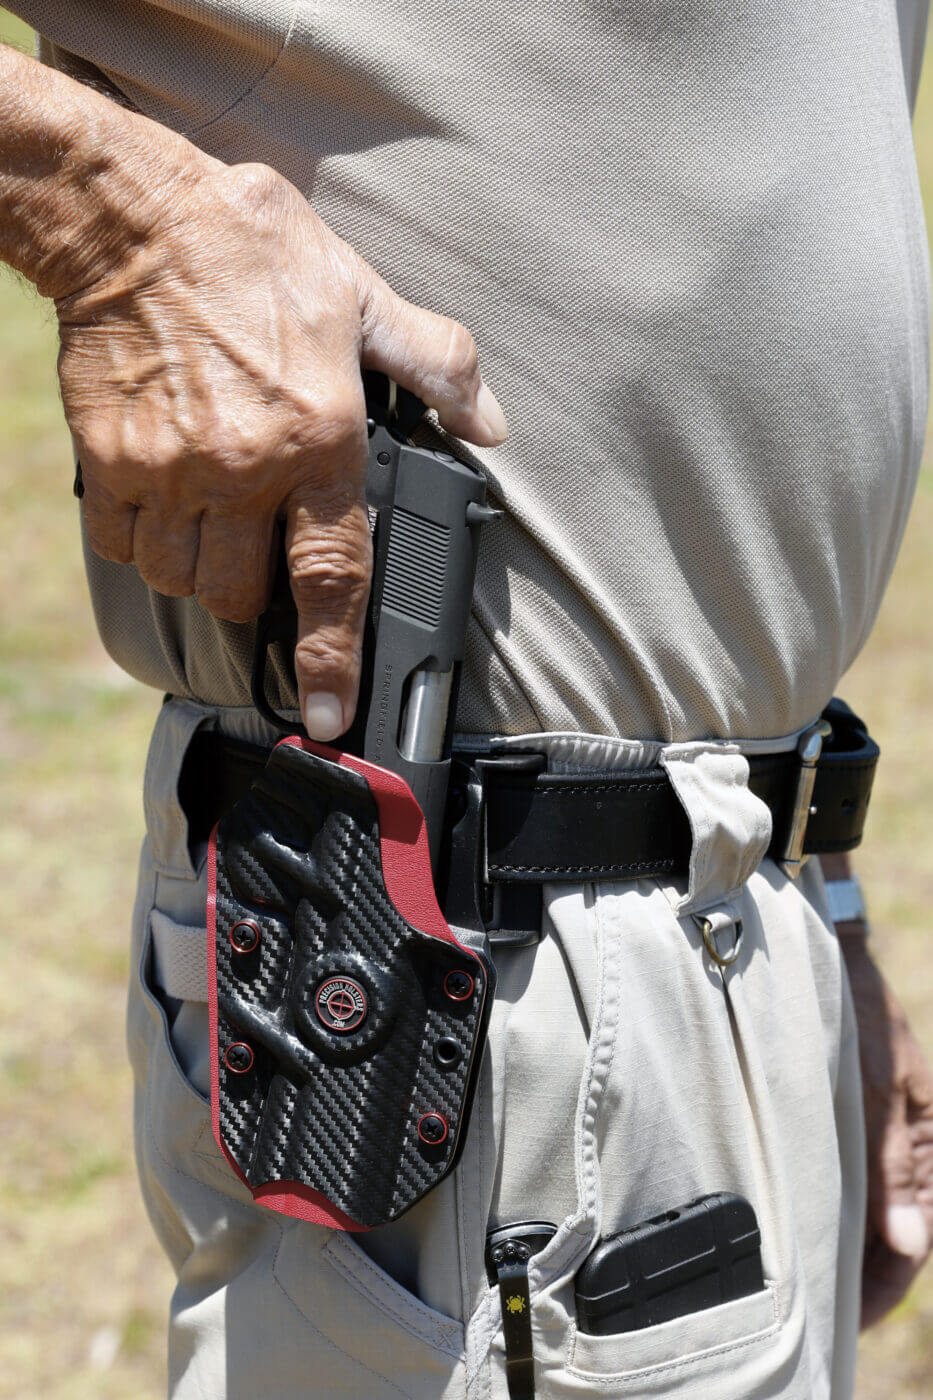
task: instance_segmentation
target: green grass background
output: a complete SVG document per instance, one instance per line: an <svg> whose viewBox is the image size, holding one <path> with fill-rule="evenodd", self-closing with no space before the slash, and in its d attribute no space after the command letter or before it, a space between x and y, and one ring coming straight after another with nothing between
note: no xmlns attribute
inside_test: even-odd
<svg viewBox="0 0 933 1400"><path fill-rule="evenodd" d="M152 1239L136 1190L130 1134L130 1079L123 1048L123 1007L129 918L142 822L140 784L146 742L160 697L127 679L105 656L94 631L80 557L68 437L63 424L55 379L55 328L47 306L12 274L0 272L0 719L0 883L7 912L0 928L0 1400L154 1400L164 1393L163 1336L171 1277ZM884 750L868 841L858 858L872 908L879 957L906 1004L929 1055L933 1050L933 794L931 653L933 630L933 464L927 461L897 571L871 642L841 689L868 716ZM928 1400L933 1394L933 1278L929 1269L908 1300L862 1342L858 1400ZM924 192L933 223L933 55L920 94L915 133ZM30 47L27 28L0 9L0 39Z"/></svg>

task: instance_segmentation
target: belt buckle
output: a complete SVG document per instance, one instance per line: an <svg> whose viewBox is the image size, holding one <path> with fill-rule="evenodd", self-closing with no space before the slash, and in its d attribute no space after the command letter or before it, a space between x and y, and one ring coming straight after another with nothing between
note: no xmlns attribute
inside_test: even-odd
<svg viewBox="0 0 933 1400"><path fill-rule="evenodd" d="M797 755L799 762L796 785L784 850L778 861L780 867L789 878L796 879L809 857L803 853L807 825L811 811L811 801L816 781L817 767L825 741L832 733L832 726L825 718L821 718L800 736L797 746Z"/></svg>

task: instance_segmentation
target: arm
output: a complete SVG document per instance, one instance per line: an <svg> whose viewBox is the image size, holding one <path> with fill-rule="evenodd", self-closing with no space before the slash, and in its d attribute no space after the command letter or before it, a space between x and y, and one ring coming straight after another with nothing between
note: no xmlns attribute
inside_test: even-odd
<svg viewBox="0 0 933 1400"><path fill-rule="evenodd" d="M933 1235L933 1078L897 998L885 982L869 951L867 922L860 919L836 924L852 994L859 1036L868 1159L868 1211L864 1268L862 1326L869 1326L885 1315L903 1296L928 1256ZM821 856L820 860L826 880L847 878L851 873L848 856Z"/></svg>
<svg viewBox="0 0 933 1400"><path fill-rule="evenodd" d="M0 46L0 256L56 302L61 340L59 368L64 409L82 461L85 522L92 547L105 558L136 564L143 579L165 595L196 595L210 612L240 622L258 614L267 599L278 528L283 520L299 623L296 665L305 720L312 737L331 739L348 727L356 703L363 618L369 583L370 539L364 500L367 442L360 365L385 372L434 407L446 429L481 446L501 442L507 430L500 408L479 375L475 344L463 326L403 301L320 220L292 184L263 165L226 166L167 129L9 48Z"/></svg>

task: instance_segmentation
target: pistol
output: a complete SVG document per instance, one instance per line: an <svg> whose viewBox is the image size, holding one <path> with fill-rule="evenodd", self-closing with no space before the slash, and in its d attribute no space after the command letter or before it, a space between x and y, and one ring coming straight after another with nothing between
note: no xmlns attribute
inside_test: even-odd
<svg viewBox="0 0 933 1400"><path fill-rule="evenodd" d="M367 371L364 375L368 417L369 451L366 496L373 537L373 575L366 623L363 672L356 721L335 744L397 774L406 781L425 816L433 865L436 869L448 789L453 718L474 587L480 528L501 514L486 503L486 480L475 468L446 451L412 445L408 437L425 413L424 404L380 374ZM265 692L268 650L276 642L293 651L296 637L296 619L284 554L280 558L272 602L258 622L251 680L253 704L268 721L286 733L300 732L270 705Z"/></svg>

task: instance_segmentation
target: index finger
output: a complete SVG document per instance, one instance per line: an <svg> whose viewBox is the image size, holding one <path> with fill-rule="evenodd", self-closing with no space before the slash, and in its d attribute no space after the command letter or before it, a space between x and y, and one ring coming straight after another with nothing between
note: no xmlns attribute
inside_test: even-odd
<svg viewBox="0 0 933 1400"><path fill-rule="evenodd" d="M299 617L295 661L302 717L309 737L327 743L345 732L352 722L359 690L363 630L372 570L372 544L362 485L353 485L360 474L349 465L343 482L323 487L310 482L294 490L287 505L286 544L291 588Z"/></svg>

